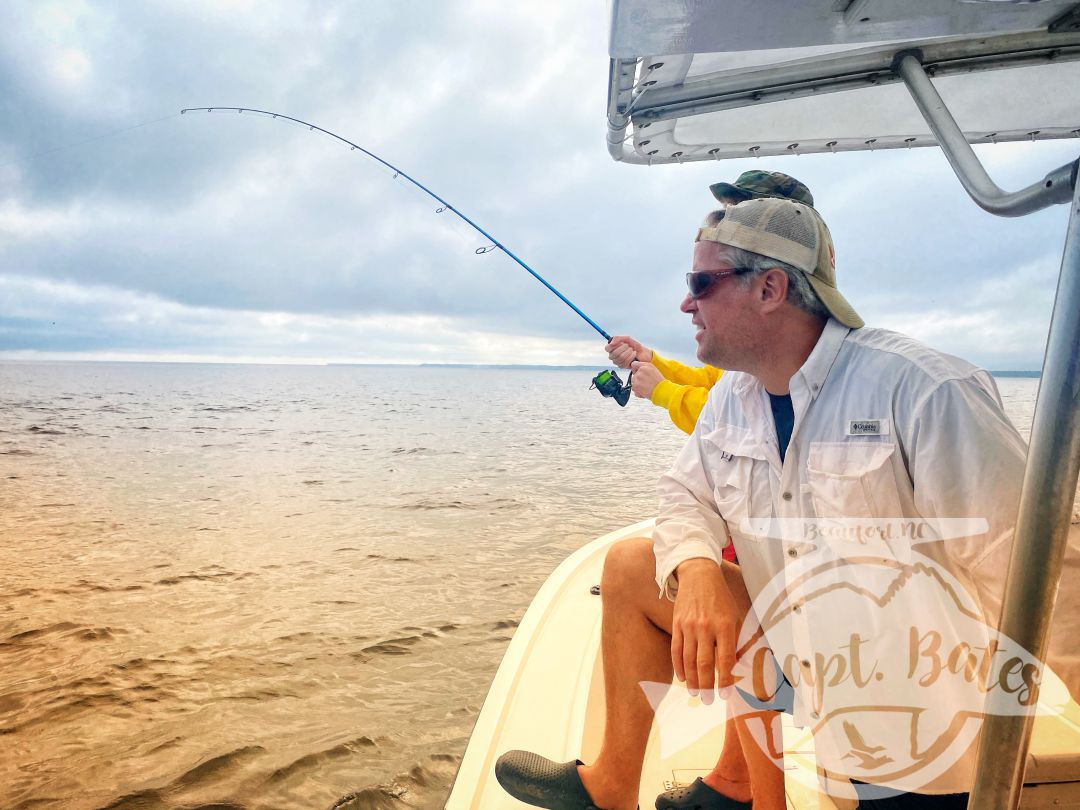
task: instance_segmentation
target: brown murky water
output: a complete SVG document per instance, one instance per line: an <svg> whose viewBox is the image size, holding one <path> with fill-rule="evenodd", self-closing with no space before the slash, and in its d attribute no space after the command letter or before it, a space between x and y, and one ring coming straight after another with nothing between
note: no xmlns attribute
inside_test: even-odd
<svg viewBox="0 0 1080 810"><path fill-rule="evenodd" d="M159 808L440 808L504 645L544 577L571 551L593 537L654 513L653 485L682 440L663 413L639 401L624 411L587 390L589 375L579 371L74 364L0 364L0 775L0 808L155 810ZM1035 380L1001 380L1010 415L1026 431L1036 392Z"/></svg>
<svg viewBox="0 0 1080 810"><path fill-rule="evenodd" d="M535 590L562 558L593 536L652 514L654 480L678 445L680 436L643 402L624 411L587 389L590 375L580 372L441 369L61 364L8 365L0 373L0 808L291 808L440 806L501 653Z"/></svg>

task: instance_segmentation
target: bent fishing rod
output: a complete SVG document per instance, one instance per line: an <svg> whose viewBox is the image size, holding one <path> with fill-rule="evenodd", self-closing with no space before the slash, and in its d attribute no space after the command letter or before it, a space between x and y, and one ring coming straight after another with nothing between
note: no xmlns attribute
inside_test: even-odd
<svg viewBox="0 0 1080 810"><path fill-rule="evenodd" d="M252 108L228 107L199 107L181 109L181 115L191 112L223 112L250 113L293 122L308 127L309 131L318 131L347 145L354 151L359 151L391 170L394 178L402 177L439 203L436 213L450 211L492 243L476 249L474 253L481 255L498 249L529 273L575 312L607 341L611 342L611 336L564 295L498 240L460 210L405 172L367 149L337 134L315 124L284 114ZM613 397L622 407L627 404L631 388L630 377L624 385L616 372L604 370L593 379L593 385L604 397Z"/></svg>

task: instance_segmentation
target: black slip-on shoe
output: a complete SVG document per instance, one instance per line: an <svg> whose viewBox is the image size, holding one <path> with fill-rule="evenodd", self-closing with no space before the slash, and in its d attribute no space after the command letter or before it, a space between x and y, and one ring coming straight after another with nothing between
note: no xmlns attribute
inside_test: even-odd
<svg viewBox="0 0 1080 810"><path fill-rule="evenodd" d="M525 803L550 810L598 810L583 785L577 770L580 761L557 763L531 752L516 750L502 754L495 766L496 781L512 796Z"/></svg>
<svg viewBox="0 0 1080 810"><path fill-rule="evenodd" d="M678 787L660 794L657 798L655 804L656 810L751 810L752 802L739 802L718 792L708 785L700 777L688 786Z"/></svg>

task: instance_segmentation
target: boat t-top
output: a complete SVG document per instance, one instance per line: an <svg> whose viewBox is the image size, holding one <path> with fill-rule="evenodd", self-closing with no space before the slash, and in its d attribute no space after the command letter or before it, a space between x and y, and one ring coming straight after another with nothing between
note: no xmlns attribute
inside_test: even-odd
<svg viewBox="0 0 1080 810"><path fill-rule="evenodd" d="M1080 2L1064 0L612 0L606 146L615 161L643 166L774 156L939 147L973 201L991 214L1015 218L1062 203L1072 207L1031 434L1000 631L1042 661L1067 544L1080 464L1080 209L1076 161L1055 168L1018 191L1001 190L981 164L971 145L1080 137ZM450 810L507 810L524 807L501 789L494 777L494 762L503 751L524 747L558 760L595 757L604 723L598 582L607 548L620 539L650 535L651 521L615 530L573 553L543 585L518 628L487 696L446 806ZM1080 808L1080 707L1073 701L1064 712L1048 715L986 712L970 808ZM642 773L641 806L649 808L657 794L708 772L722 746L723 722L672 747L653 728ZM784 729L786 784L791 809L844 807L844 801L819 792L812 737L788 721Z"/></svg>

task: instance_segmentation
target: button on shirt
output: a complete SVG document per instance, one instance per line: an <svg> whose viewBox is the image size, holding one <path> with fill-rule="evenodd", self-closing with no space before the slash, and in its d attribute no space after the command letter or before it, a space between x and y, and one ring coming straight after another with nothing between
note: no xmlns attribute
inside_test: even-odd
<svg viewBox="0 0 1080 810"><path fill-rule="evenodd" d="M727 542L735 544L742 575L768 643L782 665L788 654L796 671L805 660L827 670L819 678L794 679L797 724L809 726L836 707L825 685L841 666L846 677L866 680L875 705L929 683L916 697L932 704L914 733L928 747L961 707L978 698L961 678L946 672L933 681L935 662L946 668L949 638L971 635L967 622L978 620L993 628L999 615L1026 454L1025 443L1004 414L994 381L987 372L896 333L868 327L852 331L830 318L808 360L789 382L795 423L783 459L769 397L760 381L748 374L729 371L714 388L691 437L659 484L660 508L654 535L657 581L662 594L674 599L678 585L672 573L683 560L703 557L718 561ZM820 754L851 770L854 722L814 730ZM1049 664L1075 689L1080 662L1073 645L1080 627L1060 633L1056 618ZM924 792L966 791L970 756L950 773L930 779L931 785L881 777L881 783ZM902 726L893 712L859 727L867 751L874 748L872 733ZM1055 616L1076 615L1074 596L1063 581ZM892 766L873 767L857 772L873 783ZM882 658L881 650L897 651L894 661Z"/></svg>

